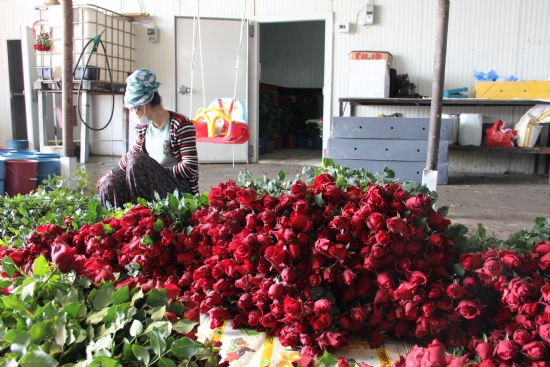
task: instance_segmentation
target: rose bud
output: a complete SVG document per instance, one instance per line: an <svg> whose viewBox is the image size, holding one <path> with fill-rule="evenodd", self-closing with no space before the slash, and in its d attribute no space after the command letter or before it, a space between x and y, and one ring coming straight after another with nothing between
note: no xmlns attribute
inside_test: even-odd
<svg viewBox="0 0 550 367"><path fill-rule="evenodd" d="M332 307L332 303L329 300L325 299L320 299L314 302L313 311L316 313L330 313Z"/></svg>
<svg viewBox="0 0 550 367"><path fill-rule="evenodd" d="M502 264L499 259L495 258L488 258L483 265L483 271L488 275L495 277L500 276L502 271Z"/></svg>
<svg viewBox="0 0 550 367"><path fill-rule="evenodd" d="M251 306L252 304L252 295L248 293L243 293L239 298L237 305L241 310L245 310Z"/></svg>
<svg viewBox="0 0 550 367"><path fill-rule="evenodd" d="M403 219L399 217L391 217L393 218L388 218L386 221L386 226L390 232L397 234L399 234L403 231L405 227L405 223Z"/></svg>
<svg viewBox="0 0 550 367"><path fill-rule="evenodd" d="M550 283L549 283L545 285L541 288L542 297L541 295L541 298L542 300L547 303L550 303Z"/></svg>
<svg viewBox="0 0 550 367"><path fill-rule="evenodd" d="M479 254L473 253L463 253L460 257L460 263L463 268L468 271L472 271L477 269L481 266L482 260L481 256Z"/></svg>
<svg viewBox="0 0 550 367"><path fill-rule="evenodd" d="M461 315L463 317L467 319L474 319L478 316L480 315L480 310L479 305L476 301L466 300L462 300L458 305L456 309L457 313Z"/></svg>
<svg viewBox="0 0 550 367"><path fill-rule="evenodd" d="M518 348L517 344L513 341L509 340L501 340L498 344L494 350L494 355L506 361L513 359L518 353Z"/></svg>
<svg viewBox="0 0 550 367"><path fill-rule="evenodd" d="M535 361L539 361L544 359L547 353L546 354L547 351L545 346L543 342L537 341L533 341L523 346L522 350L527 356L530 360Z"/></svg>
<svg viewBox="0 0 550 367"><path fill-rule="evenodd" d="M326 313L323 313L315 315L311 321L311 325L315 331L318 331L323 330L329 328L332 324L332 320L330 314Z"/></svg>
<svg viewBox="0 0 550 367"><path fill-rule="evenodd" d="M515 342L521 346L522 346L530 342L534 339L534 335L530 332L524 329L518 329L513 332L513 338L514 342Z"/></svg>
<svg viewBox="0 0 550 367"><path fill-rule="evenodd" d="M354 282L357 277L357 275L350 269L345 269L343 273L343 277L345 284L349 286L350 285Z"/></svg>
<svg viewBox="0 0 550 367"><path fill-rule="evenodd" d="M378 231L382 229L384 229L386 222L385 216L382 214L378 212L374 212L370 214L369 215L367 219L367 224L369 228L373 231Z"/></svg>
<svg viewBox="0 0 550 367"><path fill-rule="evenodd" d="M307 188L306 184L302 181L301 180L297 180L291 187L291 195L297 198L298 199L305 199L307 192Z"/></svg>
<svg viewBox="0 0 550 367"><path fill-rule="evenodd" d="M427 283L427 279L426 275L422 272L418 271L413 271L409 278L409 282L415 285L424 285Z"/></svg>
<svg viewBox="0 0 550 367"><path fill-rule="evenodd" d="M538 331L538 335L546 342L550 344L550 323L548 323L540 326L539 325Z"/></svg>
<svg viewBox="0 0 550 367"><path fill-rule="evenodd" d="M479 343L475 348L475 351L482 361L484 361L491 358L493 354L493 348L491 344L487 342L481 342L483 343Z"/></svg>
<svg viewBox="0 0 550 367"><path fill-rule="evenodd" d="M275 283L270 286L268 292L268 297L272 299L276 299L281 298L284 294L285 290L284 286L280 283Z"/></svg>
<svg viewBox="0 0 550 367"><path fill-rule="evenodd" d="M56 265L61 272L66 273L72 270L74 264L76 252L76 248L68 246L69 245L58 243L54 243L51 247L51 256L52 260Z"/></svg>
<svg viewBox="0 0 550 367"><path fill-rule="evenodd" d="M208 311L208 314L211 319L211 321L210 328L213 329L222 326L229 315L228 315L227 311L226 311L220 307L214 307Z"/></svg>
<svg viewBox="0 0 550 367"><path fill-rule="evenodd" d="M341 357L341 358L338 359L337 363L337 367L350 367L350 365L346 360L346 359Z"/></svg>
<svg viewBox="0 0 550 367"><path fill-rule="evenodd" d="M357 306L353 308L352 308L350 312L350 317L354 320L360 323L364 323L367 319L368 313L366 307Z"/></svg>
<svg viewBox="0 0 550 367"><path fill-rule="evenodd" d="M446 365L445 354L445 345L440 342L436 338L426 348L428 353L428 359L431 365L435 366L440 365Z"/></svg>
<svg viewBox="0 0 550 367"><path fill-rule="evenodd" d="M386 273L379 273L377 276L377 283L380 288L385 289L389 289L393 288L393 282L389 275Z"/></svg>
<svg viewBox="0 0 550 367"><path fill-rule="evenodd" d="M453 283L447 287L447 292L446 292L449 297L453 299L460 299L464 297L465 292L463 287L456 283Z"/></svg>

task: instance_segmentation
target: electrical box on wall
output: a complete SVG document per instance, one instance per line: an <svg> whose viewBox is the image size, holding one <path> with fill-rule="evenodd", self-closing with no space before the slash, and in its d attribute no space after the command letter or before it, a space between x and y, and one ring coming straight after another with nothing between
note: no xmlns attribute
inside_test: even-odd
<svg viewBox="0 0 550 367"><path fill-rule="evenodd" d="M340 22L336 23L336 31L342 33L349 33L350 31L350 23L348 22Z"/></svg>
<svg viewBox="0 0 550 367"><path fill-rule="evenodd" d="M366 9L365 24L363 25L373 25L374 23L374 6L371 2L370 4L367 4Z"/></svg>
<svg viewBox="0 0 550 367"><path fill-rule="evenodd" d="M159 40L159 29L156 27L150 27L152 28L147 28L147 37L150 42L158 42Z"/></svg>

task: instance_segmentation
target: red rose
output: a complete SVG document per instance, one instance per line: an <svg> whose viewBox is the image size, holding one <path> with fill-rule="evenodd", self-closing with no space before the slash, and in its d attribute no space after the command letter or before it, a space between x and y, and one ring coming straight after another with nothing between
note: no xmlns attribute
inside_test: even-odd
<svg viewBox="0 0 550 367"><path fill-rule="evenodd" d="M357 275L350 269L345 269L343 273L343 276L345 284L349 286L350 285L354 282L357 277Z"/></svg>
<svg viewBox="0 0 550 367"><path fill-rule="evenodd" d="M374 231L377 231L383 229L385 225L386 221L385 216L382 214L378 212L374 212L370 214L369 215L367 219L367 224L370 229Z"/></svg>
<svg viewBox="0 0 550 367"><path fill-rule="evenodd" d="M302 181L301 180L297 180L291 187L291 195L299 199L305 199L307 192L307 188L306 184Z"/></svg>
<svg viewBox="0 0 550 367"><path fill-rule="evenodd" d="M339 358L337 362L337 367L350 367L350 365L346 360L345 358Z"/></svg>
<svg viewBox="0 0 550 367"><path fill-rule="evenodd" d="M66 273L72 270L74 265L76 252L76 248L68 246L69 245L58 243L54 243L51 247L51 258L61 272Z"/></svg>
<svg viewBox="0 0 550 367"><path fill-rule="evenodd" d="M498 344L494 350L494 355L506 361L513 359L518 353L518 348L517 344L513 341L509 340L501 340Z"/></svg>
<svg viewBox="0 0 550 367"><path fill-rule="evenodd" d="M550 344L550 323L548 323L540 326L539 325L538 331L538 335L545 341Z"/></svg>
<svg viewBox="0 0 550 367"><path fill-rule="evenodd" d="M499 259L495 258L488 258L483 265L483 270L486 274L494 277L499 276L501 275L502 269L502 264Z"/></svg>
<svg viewBox="0 0 550 367"><path fill-rule="evenodd" d="M386 273L379 273L377 276L377 282L379 287L383 289L389 289L393 288L393 282L390 276Z"/></svg>
<svg viewBox="0 0 550 367"><path fill-rule="evenodd" d="M394 233L399 234L403 231L405 227L405 223L403 219L399 217L391 217L393 218L388 218L386 221L386 226L390 232Z"/></svg>
<svg viewBox="0 0 550 367"><path fill-rule="evenodd" d="M322 174L314 178L314 186L316 187L320 187L326 185L326 184L334 182L334 178L328 174Z"/></svg>
<svg viewBox="0 0 550 367"><path fill-rule="evenodd" d="M303 304L301 300L295 299L288 296L285 296L283 303L283 309L285 313L285 314L294 319L300 320L303 314Z"/></svg>
<svg viewBox="0 0 550 367"><path fill-rule="evenodd" d="M290 224L292 228L293 229L300 232L304 231L308 231L311 229L312 225L311 219L307 215L295 212L290 213Z"/></svg>
<svg viewBox="0 0 550 367"><path fill-rule="evenodd" d="M459 303L456 309L457 313L459 314L463 317L467 319L475 319L476 317L480 315L480 311L479 304L475 301L468 300L464 300Z"/></svg>
<svg viewBox="0 0 550 367"><path fill-rule="evenodd" d="M265 249L264 254L265 259L269 261L272 265L276 267L280 267L283 266L287 259L287 254L283 246L281 245L273 245L275 246L270 246Z"/></svg>
<svg viewBox="0 0 550 367"><path fill-rule="evenodd" d="M115 278L113 273L113 269L110 266L106 265L108 266L104 266L95 274L94 278L94 282L99 283L103 282L104 281L111 281L115 280Z"/></svg>
<svg viewBox="0 0 550 367"><path fill-rule="evenodd" d="M435 212L431 212L428 216L428 223L431 229L438 230L445 228L451 224L450 220L446 218L441 214L437 212L433 211Z"/></svg>
<svg viewBox="0 0 550 367"><path fill-rule="evenodd" d="M244 188L246 189L242 189L237 192L237 201L242 205L248 206L249 205L254 201L256 197L256 193L254 189L250 188Z"/></svg>
<svg viewBox="0 0 550 367"><path fill-rule="evenodd" d="M424 285L427 283L427 279L426 275L422 272L418 271L413 271L410 276L409 278L409 282L412 284L417 285Z"/></svg>
<svg viewBox="0 0 550 367"><path fill-rule="evenodd" d="M538 243L534 246L531 252L539 257L544 255L550 253L550 240L546 240Z"/></svg>
<svg viewBox="0 0 550 367"><path fill-rule="evenodd" d="M431 202L430 198L425 194L421 193L417 195L408 199L405 203L406 208L409 210L414 212L423 211L430 207L431 203Z"/></svg>
<svg viewBox="0 0 550 367"><path fill-rule="evenodd" d="M545 285L541 288L542 297L541 295L541 297L544 302L549 303L550 303L550 283L549 283Z"/></svg>
<svg viewBox="0 0 550 367"><path fill-rule="evenodd" d="M324 350L328 348L332 349L336 349L344 346L347 342L345 335L340 332L334 331L325 331L319 336L318 340L318 344L321 349Z"/></svg>
<svg viewBox="0 0 550 367"><path fill-rule="evenodd" d="M384 191L381 187L374 185L370 185L367 192L367 203L371 205L376 209L381 209L385 207L385 201L383 197L384 195Z"/></svg>
<svg viewBox="0 0 550 367"><path fill-rule="evenodd" d="M518 329L514 331L513 335L513 339L518 345L522 346L530 342L534 339L534 335L530 332L524 329Z"/></svg>
<svg viewBox="0 0 550 367"><path fill-rule="evenodd" d="M284 295L285 291L285 287L280 283L275 283L270 286L268 291L268 295L271 299L275 299L280 298Z"/></svg>
<svg viewBox="0 0 550 367"><path fill-rule="evenodd" d="M465 292L463 287L456 283L453 283L447 287L447 294L450 298L455 299L460 299L464 296Z"/></svg>
<svg viewBox="0 0 550 367"><path fill-rule="evenodd" d="M483 361L487 360L491 358L493 354L493 348L491 344L487 342L482 342L484 343L479 343L475 348L476 352L482 361Z"/></svg>
<svg viewBox="0 0 550 367"><path fill-rule="evenodd" d="M472 271L478 269L481 265L482 260L480 255L475 253L463 253L460 257L460 263L463 268L468 271Z"/></svg>
<svg viewBox="0 0 550 367"><path fill-rule="evenodd" d="M550 269L550 253L547 253L539 259L537 264L539 268L543 271L546 271Z"/></svg>
<svg viewBox="0 0 550 367"><path fill-rule="evenodd" d="M391 237L386 231L382 230L376 232L375 237L377 243L380 244L384 245L389 243L391 241Z"/></svg>
<svg viewBox="0 0 550 367"><path fill-rule="evenodd" d="M323 313L315 315L311 321L311 324L314 330L317 331L323 330L329 328L332 324L332 320L330 314L326 313Z"/></svg>
<svg viewBox="0 0 550 367"><path fill-rule="evenodd" d="M530 360L535 361L539 361L544 359L546 355L546 348L543 342L537 341L533 341L523 346L522 350L527 356Z"/></svg>
<svg viewBox="0 0 550 367"><path fill-rule="evenodd" d="M332 307L332 303L329 300L325 299L320 299L316 301L315 301L313 309L315 313L330 313Z"/></svg>
<svg viewBox="0 0 550 367"><path fill-rule="evenodd" d="M352 308L350 312L350 317L354 320L360 323L365 323L367 320L368 314L366 308L361 306L357 306L353 308Z"/></svg>
<svg viewBox="0 0 550 367"><path fill-rule="evenodd" d="M438 233L432 233L428 239L428 242L433 246L437 248L441 248L446 243L446 239L445 238L442 234Z"/></svg>
<svg viewBox="0 0 550 367"><path fill-rule="evenodd" d="M509 250L503 250L499 252L499 256L504 265L512 269L517 269L521 267L522 263L522 261L520 257L516 252Z"/></svg>
<svg viewBox="0 0 550 367"><path fill-rule="evenodd" d="M432 343L430 343L426 349L427 351L427 355L425 354L423 359L428 361L430 366L445 366L447 365L445 357L445 345L440 342L435 338Z"/></svg>
<svg viewBox="0 0 550 367"><path fill-rule="evenodd" d="M329 257L339 260L343 260L346 258L347 252L346 246L342 244L333 244L333 245L329 247L328 254L330 255Z"/></svg>

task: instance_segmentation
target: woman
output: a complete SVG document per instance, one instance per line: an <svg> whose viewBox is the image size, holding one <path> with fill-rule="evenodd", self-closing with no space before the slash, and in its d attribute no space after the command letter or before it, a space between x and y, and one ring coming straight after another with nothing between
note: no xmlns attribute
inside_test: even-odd
<svg viewBox="0 0 550 367"><path fill-rule="evenodd" d="M130 118L137 122L136 128L137 132L136 142L128 152L121 157L118 166L99 179L96 185L99 190L103 206L108 202L115 207L121 207L128 202L136 203L138 197L153 201L156 191L162 198L177 189L181 193L188 192L193 194L198 193L198 164L196 148L195 131L193 124L185 116L163 109L158 91L159 84L154 73L142 68L137 70L128 77L126 91L124 97L125 106L130 112Z"/></svg>

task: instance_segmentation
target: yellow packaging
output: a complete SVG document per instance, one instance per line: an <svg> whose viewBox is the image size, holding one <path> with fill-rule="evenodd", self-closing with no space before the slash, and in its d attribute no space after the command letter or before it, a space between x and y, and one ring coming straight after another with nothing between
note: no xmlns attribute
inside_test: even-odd
<svg viewBox="0 0 550 367"><path fill-rule="evenodd" d="M550 99L550 81L528 81L526 82L475 82L475 98L486 99L498 99L502 100L515 99Z"/></svg>

